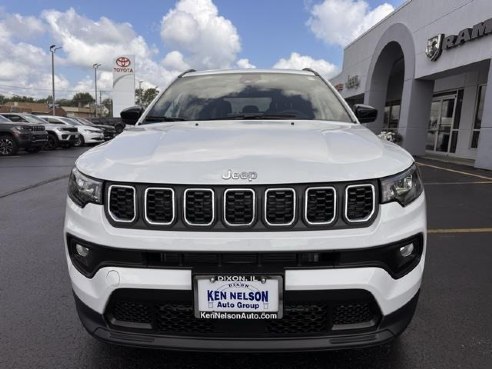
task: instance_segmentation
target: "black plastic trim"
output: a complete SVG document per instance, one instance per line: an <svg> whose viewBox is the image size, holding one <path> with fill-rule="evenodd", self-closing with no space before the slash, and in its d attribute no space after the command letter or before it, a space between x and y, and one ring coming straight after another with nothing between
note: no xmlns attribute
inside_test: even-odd
<svg viewBox="0 0 492 369"><path fill-rule="evenodd" d="M74 294L75 303L80 320L89 334L101 341L117 345L147 348L163 348L171 350L204 351L255 352L304 351L314 351L335 350L353 348L361 348L385 344L394 340L406 329L414 316L419 296L419 291L415 296L406 304L398 310L386 316L382 317L377 327L371 331L352 333L335 334L326 336L283 338L256 338L250 339L244 338L190 337L159 335L154 334L123 332L110 328L107 324L102 314L95 312L86 305Z"/></svg>
<svg viewBox="0 0 492 369"><path fill-rule="evenodd" d="M68 251L71 261L78 271L88 278L92 278L99 269L109 266L116 267L167 269L191 269L195 273L282 273L288 269L325 269L374 267L383 269L395 279L401 278L415 268L419 263L424 250L424 241L423 234L418 234L400 241L389 244L358 249L342 250L286 252L198 252L158 251L115 248L92 243L66 233ZM413 243L415 248L413 258L400 260L398 256L400 247ZM233 257L243 255L253 256L257 258L252 263L227 263L223 257ZM76 252L75 246L77 243L89 248L92 252L87 259L80 257ZM275 256L281 256L281 260L276 263ZM199 260L192 263L186 260ZM267 262L269 258L274 261Z"/></svg>

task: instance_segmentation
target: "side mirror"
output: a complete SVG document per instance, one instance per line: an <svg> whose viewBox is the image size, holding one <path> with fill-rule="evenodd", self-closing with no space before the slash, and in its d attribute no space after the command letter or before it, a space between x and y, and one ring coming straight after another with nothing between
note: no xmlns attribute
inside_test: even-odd
<svg viewBox="0 0 492 369"><path fill-rule="evenodd" d="M358 119L360 123L368 123L372 122L376 120L378 114L378 110L368 105L359 104L355 104L353 108L354 113Z"/></svg>
<svg viewBox="0 0 492 369"><path fill-rule="evenodd" d="M121 111L120 115L123 122L124 123L130 125L135 125L142 114L143 114L144 110L141 106L132 106Z"/></svg>

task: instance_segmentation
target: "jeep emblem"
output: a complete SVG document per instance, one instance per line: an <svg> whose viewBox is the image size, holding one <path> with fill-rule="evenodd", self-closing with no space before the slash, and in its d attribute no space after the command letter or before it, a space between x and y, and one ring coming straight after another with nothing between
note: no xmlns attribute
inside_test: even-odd
<svg viewBox="0 0 492 369"><path fill-rule="evenodd" d="M233 179L234 180L239 180L239 179L251 181L257 179L257 173L253 171L249 172L244 171L242 172L234 172L234 171L230 169L221 176L225 180Z"/></svg>

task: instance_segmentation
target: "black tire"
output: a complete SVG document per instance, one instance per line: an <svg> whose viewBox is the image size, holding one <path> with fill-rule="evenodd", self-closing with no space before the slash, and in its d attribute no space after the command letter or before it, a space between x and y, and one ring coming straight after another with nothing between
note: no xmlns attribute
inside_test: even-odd
<svg viewBox="0 0 492 369"><path fill-rule="evenodd" d="M81 147L85 145L85 141L83 136L80 134L79 134L77 139L75 141L73 146L76 147Z"/></svg>
<svg viewBox="0 0 492 369"><path fill-rule="evenodd" d="M40 146L36 147L30 147L26 149L27 152L32 153L37 153L41 151L42 147L38 147Z"/></svg>
<svg viewBox="0 0 492 369"><path fill-rule="evenodd" d="M47 150L55 150L58 146L59 144L58 139L55 135L50 133L48 136L48 141L44 147Z"/></svg>
<svg viewBox="0 0 492 369"><path fill-rule="evenodd" d="M17 143L13 137L8 135L2 135L4 136L0 136L0 156L6 156L15 155L18 151L18 147Z"/></svg>

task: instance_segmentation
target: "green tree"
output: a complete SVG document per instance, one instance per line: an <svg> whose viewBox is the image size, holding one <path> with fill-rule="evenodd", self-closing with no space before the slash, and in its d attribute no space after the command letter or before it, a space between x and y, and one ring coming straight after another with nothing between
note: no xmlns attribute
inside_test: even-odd
<svg viewBox="0 0 492 369"><path fill-rule="evenodd" d="M145 90L143 89L136 89L137 103L139 105L144 106L142 107L147 107L158 94L160 92L155 88L150 88Z"/></svg>
<svg viewBox="0 0 492 369"><path fill-rule="evenodd" d="M84 106L90 104L94 102L94 99L91 94L90 94L86 92L81 92L77 93L73 96L71 106L78 107L80 104L80 106Z"/></svg>

